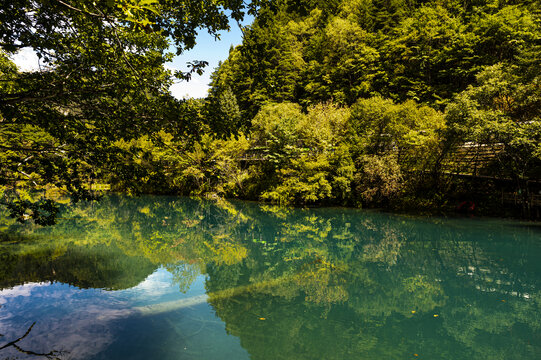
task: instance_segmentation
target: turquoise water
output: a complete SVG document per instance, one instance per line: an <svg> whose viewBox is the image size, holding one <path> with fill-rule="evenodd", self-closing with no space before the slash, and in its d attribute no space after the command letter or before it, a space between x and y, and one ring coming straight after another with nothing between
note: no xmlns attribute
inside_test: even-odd
<svg viewBox="0 0 541 360"><path fill-rule="evenodd" d="M240 202L213 202L180 198L158 197L125 198L109 196L98 203L82 204L66 210L55 227L21 226L4 217L0 224L0 335L0 359L33 359L46 358L77 359L535 359L541 358L541 225L497 219L415 217L341 208L291 209ZM28 334L13 345L1 348L24 335L35 322Z"/></svg>

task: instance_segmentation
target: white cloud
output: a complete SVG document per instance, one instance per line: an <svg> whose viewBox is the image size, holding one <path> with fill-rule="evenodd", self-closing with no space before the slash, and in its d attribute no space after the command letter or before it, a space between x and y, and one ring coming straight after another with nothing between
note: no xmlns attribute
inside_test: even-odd
<svg viewBox="0 0 541 360"><path fill-rule="evenodd" d="M174 97L178 99L199 98L203 98L207 97L208 93L210 80L210 73L209 69L205 69L207 70L201 75L193 74L193 75L190 81L178 81L173 84L170 88L171 93ZM166 65L165 67L173 72L180 69L170 66Z"/></svg>
<svg viewBox="0 0 541 360"><path fill-rule="evenodd" d="M198 77L194 77L188 82L184 81L177 83L173 84L170 88L171 93L174 97L178 99L195 98L203 98L207 96L209 87L208 84L211 81L203 75L204 76Z"/></svg>
<svg viewBox="0 0 541 360"><path fill-rule="evenodd" d="M168 293L176 292L178 291L171 283L171 274L163 269L160 269L155 272L147 277L144 281L140 283L136 286L128 290L128 291L147 296L149 295L155 297L162 296Z"/></svg>
<svg viewBox="0 0 541 360"><path fill-rule="evenodd" d="M48 286L51 284L47 282L44 283L29 283L22 285L16 286L12 288L0 290L0 297L13 297L22 296L26 297L31 296L31 293L34 288L39 287L43 287Z"/></svg>
<svg viewBox="0 0 541 360"><path fill-rule="evenodd" d="M18 52L11 56L11 58L18 67L20 71L26 72L39 71L39 59L37 55L31 47L26 47L19 50Z"/></svg>

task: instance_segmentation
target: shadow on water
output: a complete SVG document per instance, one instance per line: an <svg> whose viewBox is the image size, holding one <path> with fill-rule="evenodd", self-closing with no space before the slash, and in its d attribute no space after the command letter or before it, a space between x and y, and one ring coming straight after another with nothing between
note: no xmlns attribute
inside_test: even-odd
<svg viewBox="0 0 541 360"><path fill-rule="evenodd" d="M239 202L212 202L182 198L156 197L129 198L110 197L97 204L83 204L65 211L59 224L48 229L7 223L0 226L0 288L0 300L10 305L10 317L2 323L9 328L22 313L26 322L35 314L54 331L47 334L50 344L86 359L128 358L133 359L159 358L164 359L246 358L259 359L397 359L412 358L449 359L521 359L541 357L541 245L536 227L510 221L461 218L424 218L345 209L295 209ZM68 331L98 337L94 344L74 337L61 348L56 341ZM66 316L71 319L69 329L59 330ZM61 304L51 304L58 296L66 300Z"/></svg>

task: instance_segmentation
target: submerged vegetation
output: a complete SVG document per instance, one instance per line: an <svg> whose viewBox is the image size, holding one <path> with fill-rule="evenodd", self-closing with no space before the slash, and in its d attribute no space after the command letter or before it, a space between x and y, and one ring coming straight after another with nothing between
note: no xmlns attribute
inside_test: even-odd
<svg viewBox="0 0 541 360"><path fill-rule="evenodd" d="M21 221L30 216L39 223L53 223L58 205L45 196L35 203L23 191L26 187L44 193L53 186L69 193L75 200L93 198L88 183L109 183L113 190L131 193L159 193L254 199L284 204L333 204L400 209L436 209L454 207L459 201L472 201L484 212L520 211L526 216L539 216L541 181L541 93L539 69L541 65L541 22L538 2L502 0L474 1L345 0L329 1L281 0L252 2L248 10L231 0L216 3L230 10L237 21L246 9L256 15L253 24L244 28L243 44L231 49L228 58L214 73L208 98L177 101L167 92L171 74L163 66L172 56L166 51L173 40L179 52L194 45L194 30L201 25L213 33L228 26L223 10L216 5L174 7L175 1L148 2L153 9L135 7L137 17L126 18L126 7L110 7L109 2L75 1L80 11L54 2L20 0L5 8L37 10L33 16L26 10L17 12L16 18L2 11L0 67L0 131L2 168L0 174L4 202ZM45 71L27 73L18 71L7 55L23 46L33 46L48 67ZM47 33L22 29L30 23ZM199 71L204 62L193 63L193 71ZM190 73L176 73L177 78L190 78Z"/></svg>

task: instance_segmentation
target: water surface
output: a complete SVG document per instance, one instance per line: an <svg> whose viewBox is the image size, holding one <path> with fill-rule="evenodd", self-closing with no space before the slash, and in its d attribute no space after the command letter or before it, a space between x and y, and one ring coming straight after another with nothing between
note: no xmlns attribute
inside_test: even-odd
<svg viewBox="0 0 541 360"><path fill-rule="evenodd" d="M82 204L66 210L55 227L19 226L3 216L0 228L0 358L117 359L537 359L541 357L541 225L496 219L413 217L342 208L293 209L238 202L212 202L182 198L154 197L127 198L110 196L98 203ZM28 335L10 347L1 347L23 336L34 323Z"/></svg>

